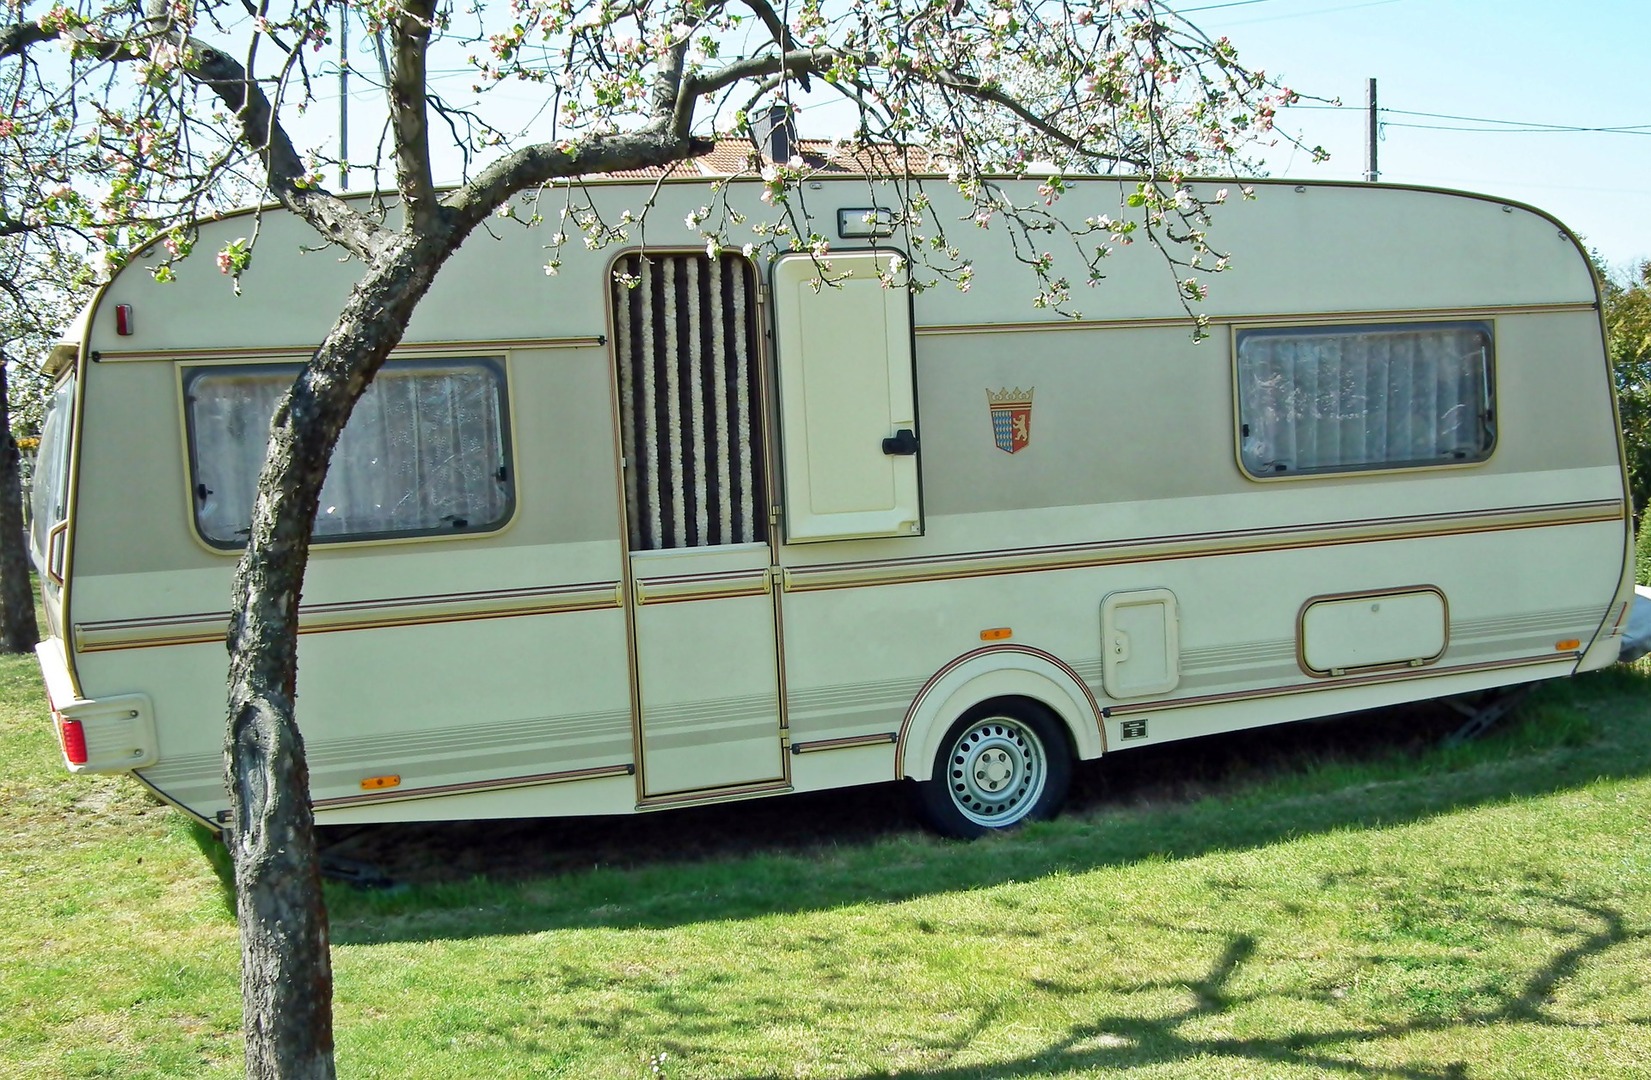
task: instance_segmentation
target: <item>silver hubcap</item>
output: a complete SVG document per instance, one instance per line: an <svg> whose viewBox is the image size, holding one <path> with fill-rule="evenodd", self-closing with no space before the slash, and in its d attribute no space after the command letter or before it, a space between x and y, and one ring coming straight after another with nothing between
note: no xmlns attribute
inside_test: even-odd
<svg viewBox="0 0 1651 1080"><path fill-rule="evenodd" d="M977 824L989 827L1000 827L1020 821L1036 803L1043 790L1047 775L1047 761L1040 739L1018 720L995 716L972 725L954 743L947 767L947 781L953 802L964 817Z"/></svg>

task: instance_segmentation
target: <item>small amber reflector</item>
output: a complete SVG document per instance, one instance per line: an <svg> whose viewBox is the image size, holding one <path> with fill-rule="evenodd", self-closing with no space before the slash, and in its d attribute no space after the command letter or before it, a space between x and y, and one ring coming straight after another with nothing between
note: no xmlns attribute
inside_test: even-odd
<svg viewBox="0 0 1651 1080"><path fill-rule="evenodd" d="M987 629L980 632L980 639L986 641L996 641L1007 640L1012 637L1012 629L1005 627Z"/></svg>
<svg viewBox="0 0 1651 1080"><path fill-rule="evenodd" d="M402 778L398 775L387 775L363 779L360 783L360 787L364 790L380 790L393 788L400 785Z"/></svg>
<svg viewBox="0 0 1651 1080"><path fill-rule="evenodd" d="M1578 649L1581 643L1579 639L1567 639L1556 642L1555 647L1556 651L1570 651Z"/></svg>

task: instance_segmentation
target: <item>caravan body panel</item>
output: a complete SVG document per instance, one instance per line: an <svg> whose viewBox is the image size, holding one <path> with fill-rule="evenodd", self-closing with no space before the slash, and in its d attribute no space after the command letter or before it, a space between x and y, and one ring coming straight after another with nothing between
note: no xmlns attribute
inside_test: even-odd
<svg viewBox="0 0 1651 1080"><path fill-rule="evenodd" d="M1161 256L1144 243L1116 250L1081 319L1049 318L1002 228L971 235L972 285L906 292L897 281L912 252L852 239L825 258L712 255L684 221L707 197L702 181L660 184L644 251L563 252L559 275L545 276L543 237L511 226L466 244L417 310L376 414L385 434L334 469L300 609L299 706L319 821L611 813L931 775L945 730L979 705L1029 700L1057 719L1075 756L1567 674L1611 662L1628 590L1628 504L1595 284L1576 240L1539 212L1473 196L1375 185L1267 183L1215 210L1210 242L1233 257L1202 306L1213 336L1199 343ZM99 765L126 753L143 782L210 823L228 808L221 775L227 609L236 551L206 507L224 495L224 454L262 454L257 433L204 400L215 376L301 363L347 295L356 268L316 253L301 223L269 212L239 298L200 256L163 287L135 268L118 275L89 311L49 450L67 455L34 547L47 575L51 693L58 720L140 698L152 730L84 731ZM824 179L806 200L822 231L867 216L865 181ZM1129 182L1072 180L1057 209L1074 219L1118 209ZM635 205L643 189L617 180L589 188L604 211ZM211 252L249 227L235 216L205 226L196 250ZM404 461L402 488L371 488L375 454ZM760 185L732 184L730 203L761 221ZM440 504L485 485L488 515ZM113 305L131 305L135 334L116 334ZM965 207L937 194L933 214L961 216ZM409 451L397 430L430 434Z"/></svg>

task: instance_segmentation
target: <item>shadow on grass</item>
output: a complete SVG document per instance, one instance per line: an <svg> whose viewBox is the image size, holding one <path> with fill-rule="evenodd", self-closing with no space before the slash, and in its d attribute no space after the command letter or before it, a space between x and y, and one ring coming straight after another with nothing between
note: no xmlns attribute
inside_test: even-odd
<svg viewBox="0 0 1651 1080"><path fill-rule="evenodd" d="M905 788L888 785L622 818L417 824L324 830L323 841L337 855L370 863L408 888L377 894L335 885L328 894L335 942L357 944L524 933L560 928L659 927L908 898L1160 857L1180 859L1340 829L1399 824L1466 808L1564 791L1596 779L1651 776L1651 679L1625 669L1549 685L1525 707L1522 719L1467 747L1439 747L1462 719L1440 705L1416 706L1132 750L1078 770L1070 810L1063 819L966 845L933 839L912 825Z"/></svg>
<svg viewBox="0 0 1651 1080"><path fill-rule="evenodd" d="M1597 1025L1568 1021L1551 1006L1555 990L1586 962L1622 945L1651 938L1651 931L1630 929L1621 911L1536 889L1524 889L1519 897L1523 905L1553 908L1555 918L1522 925L1525 929L1578 937L1576 943L1557 952L1508 990L1485 982L1461 987L1459 996L1486 1002L1483 1006L1452 1009L1448 1015L1416 1016L1385 1023L1332 1025L1313 1030L1298 1022L1286 1035L1250 1038L1199 1034L1200 1029L1229 1026L1216 1023L1261 1000L1286 996L1275 993L1240 993L1229 988L1257 947L1248 934L1227 934L1205 977L1193 983L1147 984L1098 988L1128 995L1165 989L1190 991L1192 1000L1185 1008L1159 1015L1116 1013L1073 1026L1063 1039L1019 1059L993 1061L989 1066L938 1067L904 1072L938 1080L1091 1074L1105 1075L1146 1066L1183 1064L1205 1076L1223 1059L1312 1071L1316 1074L1398 1078L1402 1080L1456 1080L1470 1076L1470 1062L1372 1064L1357 1057L1359 1049L1415 1035L1503 1025L1527 1025L1552 1031ZM1093 984L1061 986L1044 982L1037 989L1081 998L1098 990ZM966 1035L947 1048L952 1056L967 1051L972 1039ZM1646 1024L1647 1017L1621 1020L1623 1028ZM894 1075L880 1071L861 1074L860 1080Z"/></svg>
<svg viewBox="0 0 1651 1080"><path fill-rule="evenodd" d="M227 914L232 918L236 918L237 910L232 856L216 834L197 821L191 819L186 823L190 838L201 851L219 883L221 899Z"/></svg>

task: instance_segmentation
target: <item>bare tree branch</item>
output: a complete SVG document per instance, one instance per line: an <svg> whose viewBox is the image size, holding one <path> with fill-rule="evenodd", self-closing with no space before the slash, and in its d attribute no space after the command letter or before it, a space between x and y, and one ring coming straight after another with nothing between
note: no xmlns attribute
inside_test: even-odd
<svg viewBox="0 0 1651 1080"><path fill-rule="evenodd" d="M429 215L438 211L431 168L426 95L427 80L426 61L434 12L434 0L409 0L391 23L392 51L391 75L388 95L394 132L397 185L400 191L407 230L419 231L430 225Z"/></svg>

